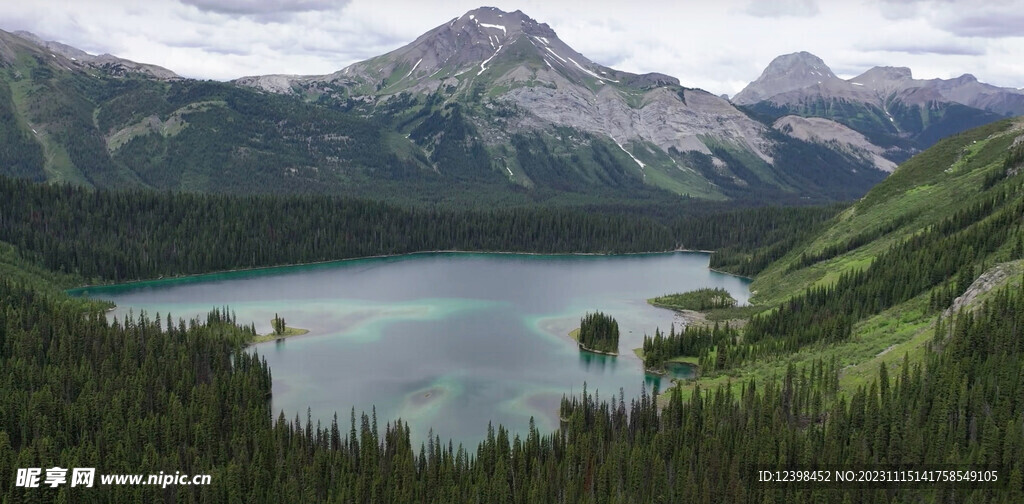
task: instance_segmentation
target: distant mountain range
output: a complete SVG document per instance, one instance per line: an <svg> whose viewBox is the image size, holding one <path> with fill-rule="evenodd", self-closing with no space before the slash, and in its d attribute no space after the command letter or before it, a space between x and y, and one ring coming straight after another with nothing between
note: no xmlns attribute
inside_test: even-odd
<svg viewBox="0 0 1024 504"><path fill-rule="evenodd" d="M403 200L498 202L513 203L557 198L575 202L669 198L672 193L696 198L759 201L846 199L860 196L906 156L941 137L1019 110L1011 91L975 82L916 81L903 69L874 69L851 81L839 80L818 57L805 53L781 57L732 101L681 85L677 78L655 73L638 75L598 65L564 43L550 27L518 12L482 7L446 22L399 49L322 76L269 75L239 78L230 84L184 79L166 69L105 55L96 56L22 32L0 34L0 139L10 147L0 152L0 173L101 187L133 187L224 192L323 192Z"/></svg>
<svg viewBox="0 0 1024 504"><path fill-rule="evenodd" d="M874 67L851 79L841 79L818 57L805 51L777 57L770 63L761 76L732 98L732 102L775 128L802 139L815 138L819 141L832 142L853 151L870 153L879 168L889 171L899 162L935 143L940 138L1006 117L1024 114L1024 90L999 87L981 83L970 73L954 79L914 79L908 67Z"/></svg>

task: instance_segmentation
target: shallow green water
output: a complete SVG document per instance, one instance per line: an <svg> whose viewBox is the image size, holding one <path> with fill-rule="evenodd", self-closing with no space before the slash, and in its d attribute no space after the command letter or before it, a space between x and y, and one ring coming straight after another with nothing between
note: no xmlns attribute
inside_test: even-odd
<svg viewBox="0 0 1024 504"><path fill-rule="evenodd" d="M624 391L627 399L658 383L667 388L669 379L645 374L632 350L657 326L667 329L675 314L646 304L645 298L704 287L724 287L743 304L749 296L746 280L708 270L706 253L678 253L618 256L549 256L435 253L221 274L81 290L76 292L117 303L114 318L143 311L187 318L202 315L215 306L230 306L241 323L254 322L259 333L270 333L270 319L279 312L290 326L310 329L310 334L250 347L268 360L273 376L273 407L304 420L309 407L313 418L328 423L335 412L346 425L351 407L369 412L374 405L381 424L399 417L409 422L416 440L423 440L430 429L442 437L474 444L486 434L488 422L501 423L518 433L525 431L532 416L542 431L556 428L558 403L563 394L579 393L584 386L606 398ZM618 358L581 353L568 335L586 311L601 310L617 318L622 332Z"/></svg>

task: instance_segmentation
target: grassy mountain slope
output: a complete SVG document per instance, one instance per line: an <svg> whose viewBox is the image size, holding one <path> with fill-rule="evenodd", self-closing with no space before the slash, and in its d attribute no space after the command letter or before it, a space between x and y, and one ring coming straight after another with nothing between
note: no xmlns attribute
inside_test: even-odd
<svg viewBox="0 0 1024 504"><path fill-rule="evenodd" d="M790 364L807 365L820 359L837 361L843 369L840 375L841 389L851 392L877 376L879 364L895 366L905 358L920 362L934 346L936 323L961 308L972 309L989 297L991 291L1006 285L1019 285L1024 266L1024 231L1019 213L1024 206L1024 120L1008 119L947 138L906 162L858 202L835 217L831 225L765 268L752 283L753 299L765 318L810 292L822 293L832 289L843 314L851 313L855 306L877 306L852 319L849 335L831 342L819 341L802 345L793 352L752 360L724 372L709 372L698 382L702 387L742 382L744 378L782 376ZM893 299L875 304L874 298L864 299L865 288L874 280L879 299ZM881 268L888 272L884 278L872 274ZM849 280L862 274L863 282ZM903 264L887 269L884 264Z"/></svg>
<svg viewBox="0 0 1024 504"><path fill-rule="evenodd" d="M3 174L39 179L42 170L47 180L64 181L92 187L141 187L217 192L263 192L283 189L295 192L341 189L348 180L379 171L415 170L416 166L387 155L380 127L358 118L295 101L260 94L219 83L180 80L168 82L138 77L119 78L68 69L26 50L16 62L0 70L0 112L11 118L1 133L16 140L12 148L25 153L17 156L23 162L2 165Z"/></svg>
<svg viewBox="0 0 1024 504"><path fill-rule="evenodd" d="M793 292L834 281L841 273L864 266L895 243L972 205L996 187L984 188L985 178L1002 171L1011 144L1024 132L1024 124L1019 120L1003 120L946 139L903 164L889 177L874 188L857 203L838 216L834 225L808 244L767 268L751 286L757 293L755 300L761 304L779 302ZM819 256L830 250L843 250L830 254L836 256L805 265L800 265L800 255ZM872 236L871 240L847 251L850 244L858 245L861 236Z"/></svg>

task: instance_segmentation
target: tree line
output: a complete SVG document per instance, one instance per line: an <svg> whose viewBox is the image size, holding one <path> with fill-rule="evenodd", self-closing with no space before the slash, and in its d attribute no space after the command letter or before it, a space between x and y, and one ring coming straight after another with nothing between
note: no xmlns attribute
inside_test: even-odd
<svg viewBox="0 0 1024 504"><path fill-rule="evenodd" d="M513 251L543 253L601 252L606 253L665 251L680 248L715 248L722 246L748 250L781 240L792 246L792 240L782 238L787 232L824 223L835 208L813 208L746 210L706 215L675 215L655 216L609 209L541 207L535 206L484 210L402 206L356 199L321 196L234 196L160 192L88 190L65 185L41 185L0 176L0 240L14 245L27 257L50 270L78 275L92 281L122 281L228 270L434 250Z"/></svg>

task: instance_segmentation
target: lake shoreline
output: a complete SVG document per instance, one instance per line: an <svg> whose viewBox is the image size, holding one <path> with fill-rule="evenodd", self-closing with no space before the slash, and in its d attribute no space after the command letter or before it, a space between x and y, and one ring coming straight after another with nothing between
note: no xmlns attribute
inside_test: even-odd
<svg viewBox="0 0 1024 504"><path fill-rule="evenodd" d="M727 271L714 268L710 267L707 268L711 271L718 273L725 274L745 279L752 282L754 279L754 277L751 277L734 273ZM694 251L697 252L701 252L714 253L714 251Z"/></svg>
<svg viewBox="0 0 1024 504"><path fill-rule="evenodd" d="M585 346L581 343L577 343L579 350L584 351L595 354L603 355L607 356L616 357L620 354L616 353L606 352L590 348Z"/></svg>
<svg viewBox="0 0 1024 504"><path fill-rule="evenodd" d="M700 368L699 363L693 362L694 358L692 357L683 356L681 357L675 357L664 361L667 363L685 366L693 370L695 377ZM655 375L661 377L669 376L669 371L666 366L656 369L647 367L645 364L643 367L645 373ZM639 348L633 348L633 354L643 362L644 358L643 347ZM673 378L673 380L678 380L678 378Z"/></svg>
<svg viewBox="0 0 1024 504"><path fill-rule="evenodd" d="M482 251L453 249L449 250L435 250L365 256L299 263L291 263L269 266L208 271L203 273L195 273L110 283L89 284L64 290L68 295L76 295L75 291L115 286L129 286L137 284L156 282L167 282L191 278L197 278L213 275L304 267L308 266L323 265L371 259L381 259L434 254L482 254L560 257L617 256L651 255L681 253L699 253L712 254L714 250L692 249L679 248L669 250L613 253L593 252L561 252L551 253L504 251ZM714 269L709 267L709 270L750 280L750 278Z"/></svg>

